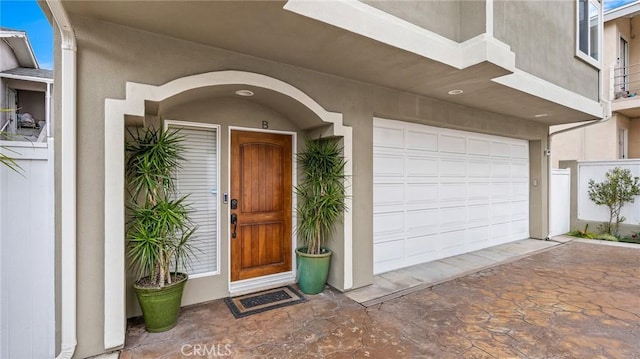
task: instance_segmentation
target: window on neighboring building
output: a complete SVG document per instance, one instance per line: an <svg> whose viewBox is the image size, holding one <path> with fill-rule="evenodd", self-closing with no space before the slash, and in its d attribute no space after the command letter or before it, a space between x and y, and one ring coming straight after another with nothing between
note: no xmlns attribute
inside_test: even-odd
<svg viewBox="0 0 640 359"><path fill-rule="evenodd" d="M619 47L619 51L617 61L615 68L615 91L629 91L629 45L627 40L620 35Z"/></svg>
<svg viewBox="0 0 640 359"><path fill-rule="evenodd" d="M594 65L600 68L600 44L602 32L602 18L601 5L598 0L577 0L577 56Z"/></svg>

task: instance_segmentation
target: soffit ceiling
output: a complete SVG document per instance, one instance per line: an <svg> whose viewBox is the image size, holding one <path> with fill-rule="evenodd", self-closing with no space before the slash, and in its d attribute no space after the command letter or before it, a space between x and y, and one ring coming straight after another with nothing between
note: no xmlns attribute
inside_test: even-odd
<svg viewBox="0 0 640 359"><path fill-rule="evenodd" d="M491 79L508 74L506 70L489 63L484 63L461 70L425 58L284 10L285 1L116 1L67 1L63 4L70 14L109 22L288 64L347 78L510 116L552 124L556 124L590 120L591 116L495 83ZM464 95L452 96L446 93L453 89L464 89ZM547 113L547 117L533 118L538 113Z"/></svg>

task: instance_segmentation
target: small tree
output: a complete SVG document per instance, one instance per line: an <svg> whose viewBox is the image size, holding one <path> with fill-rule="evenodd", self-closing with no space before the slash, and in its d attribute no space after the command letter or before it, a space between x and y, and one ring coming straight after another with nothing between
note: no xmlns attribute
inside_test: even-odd
<svg viewBox="0 0 640 359"><path fill-rule="evenodd" d="M588 193L590 199L597 205L606 205L610 212L609 222L604 223L605 231L609 234L618 234L619 223L623 222L626 219L620 213L623 206L627 203L633 203L636 196L640 195L640 177L633 177L630 170L617 167L607 172L605 181L598 183L591 179L588 185L589 188ZM615 218L615 228L612 224Z"/></svg>
<svg viewBox="0 0 640 359"><path fill-rule="evenodd" d="M317 140L307 140L305 150L297 155L298 164L304 176L295 189L298 197L297 212L299 221L297 227L297 232L301 240L307 247L307 254L323 254L323 248L335 225L340 219L341 215L346 209L345 200L347 196L346 193L344 168L347 162L342 155L342 149L337 138L322 138Z"/></svg>

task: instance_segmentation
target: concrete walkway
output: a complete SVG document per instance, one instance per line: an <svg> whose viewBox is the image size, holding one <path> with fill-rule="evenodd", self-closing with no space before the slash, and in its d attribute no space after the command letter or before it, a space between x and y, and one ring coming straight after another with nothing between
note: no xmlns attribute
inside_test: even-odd
<svg viewBox="0 0 640 359"><path fill-rule="evenodd" d="M388 272L375 276L372 285L346 292L346 296L365 306L370 306L426 288L500 264L507 263L566 242L571 238L559 236L548 241L532 239L525 239L435 261L416 265Z"/></svg>
<svg viewBox="0 0 640 359"><path fill-rule="evenodd" d="M131 323L128 329L126 346L120 355L120 359L218 357L243 358L565 358L640 358L640 245L621 247L573 241L516 260L365 308L337 291L327 288L319 295L307 296L308 302L273 310L236 320L221 300L182 308L178 326L164 333L148 334L141 323Z"/></svg>

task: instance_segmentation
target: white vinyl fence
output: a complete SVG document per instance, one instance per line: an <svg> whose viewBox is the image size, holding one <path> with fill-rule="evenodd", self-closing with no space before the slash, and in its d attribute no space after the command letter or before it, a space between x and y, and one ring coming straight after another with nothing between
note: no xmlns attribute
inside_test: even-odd
<svg viewBox="0 0 640 359"><path fill-rule="evenodd" d="M588 183L591 178L597 183L604 181L606 172L617 167L625 168L630 170L633 176L640 176L640 160L620 160L618 161L592 161L578 162L578 185L577 183L578 211L577 216L579 220L604 222L609 220L609 211L606 206L599 206L589 199L588 194ZM636 197L635 203L626 205L620 213L627 219L622 223L636 225L640 224L640 197Z"/></svg>
<svg viewBox="0 0 640 359"><path fill-rule="evenodd" d="M55 354L54 231L53 226L53 141L48 143L12 142L0 142L3 147L2 152L14 158L22 169L21 173L17 173L0 164L0 358L53 358Z"/></svg>
<svg viewBox="0 0 640 359"><path fill-rule="evenodd" d="M549 223L550 231L549 236L554 236L563 234L569 232L570 228L570 221L571 173L570 169L553 169L552 171L550 187L550 200Z"/></svg>

